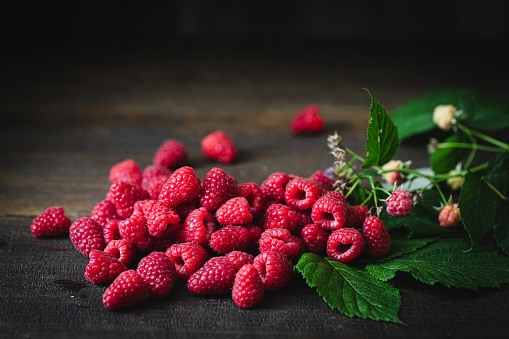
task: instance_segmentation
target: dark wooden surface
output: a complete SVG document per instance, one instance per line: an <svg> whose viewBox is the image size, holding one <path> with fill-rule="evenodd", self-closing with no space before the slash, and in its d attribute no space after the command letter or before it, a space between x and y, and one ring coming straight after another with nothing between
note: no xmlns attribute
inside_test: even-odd
<svg viewBox="0 0 509 339"><path fill-rule="evenodd" d="M107 176L111 165L131 157L143 167L151 163L153 153L162 141L173 137L185 144L191 157L189 163L201 178L214 166L219 166L242 182L252 181L260 184L271 172L280 171L306 176L332 164L325 141L327 134L337 129L351 149L363 153L370 96L361 88L368 88L389 111L405 101L433 89L447 87L480 87L495 92L507 92L507 68L499 49L492 46L409 46L360 44L264 42L155 41L124 45L86 46L28 54L24 57L4 59L0 67L0 338L34 337L48 338L87 337L202 337L353 337L424 338L505 337L509 336L509 289L469 291L427 286L401 275L394 281L402 294L401 318L408 326L347 317L332 309L299 278L281 292L267 293L262 303L253 310L241 310L234 305L230 296L202 297L191 295L182 283L177 283L170 297L163 300L150 300L135 308L117 312L106 311L101 300L104 287L89 284L83 275L87 260L75 250L67 237L40 240L33 237L29 229L32 219L51 205L62 205L72 220L89 215L93 206L104 198L109 186ZM219 128L227 131L238 145L239 157L235 164L223 165L206 160L200 153L200 140L206 133ZM327 124L326 133L309 137L295 137L289 133L289 121L296 111L311 103L319 104ZM426 165L424 138L402 145L399 157L419 165Z"/></svg>

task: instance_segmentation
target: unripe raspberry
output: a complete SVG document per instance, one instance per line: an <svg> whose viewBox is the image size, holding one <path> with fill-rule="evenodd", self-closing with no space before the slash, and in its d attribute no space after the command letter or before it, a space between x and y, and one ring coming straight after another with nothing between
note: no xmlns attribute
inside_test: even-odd
<svg viewBox="0 0 509 339"><path fill-rule="evenodd" d="M448 204L440 211L439 218L439 222L441 226L446 227L452 227L458 225L460 221L460 213L457 202L453 204Z"/></svg>
<svg viewBox="0 0 509 339"><path fill-rule="evenodd" d="M382 177L388 184L393 185L400 185L405 182L406 179L402 176L401 172L396 171L392 171L390 172L386 172L382 174ZM382 166L382 170L387 171L385 170L397 169L402 167L404 163L400 160L392 160Z"/></svg>
<svg viewBox="0 0 509 339"><path fill-rule="evenodd" d="M464 176L459 175L457 176L448 178L446 181L447 186L453 191L457 191L460 190L463 185L465 179ZM458 171L457 170L453 170L449 172L449 175L453 175L458 173Z"/></svg>
<svg viewBox="0 0 509 339"><path fill-rule="evenodd" d="M441 129L447 131L451 129L453 124L453 120L457 110L453 105L439 105L434 109L433 118L433 122Z"/></svg>
<svg viewBox="0 0 509 339"><path fill-rule="evenodd" d="M403 189L396 189L386 201L387 211L388 214L397 218L409 216L411 213L413 206L413 199L411 194L407 190Z"/></svg>

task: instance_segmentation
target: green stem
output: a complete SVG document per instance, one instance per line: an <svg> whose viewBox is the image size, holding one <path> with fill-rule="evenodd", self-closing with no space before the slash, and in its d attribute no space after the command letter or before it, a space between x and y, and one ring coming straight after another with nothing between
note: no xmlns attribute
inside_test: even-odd
<svg viewBox="0 0 509 339"><path fill-rule="evenodd" d="M438 192L441 197L442 200L444 204L447 204L448 201L446 199L442 191L437 183L434 184L434 185Z"/></svg>
<svg viewBox="0 0 509 339"><path fill-rule="evenodd" d="M507 199L507 197L502 194L496 187L492 185L489 181L485 180L486 184L499 196L503 199Z"/></svg>
<svg viewBox="0 0 509 339"><path fill-rule="evenodd" d="M376 194L376 189L373 180L372 176L368 177L370 184L373 197L376 209L377 208L378 208L378 201Z"/></svg>
<svg viewBox="0 0 509 339"><path fill-rule="evenodd" d="M439 143L437 146L437 149L461 148L476 150L479 150L491 152L502 152L507 151L506 149L499 147L493 147L480 145L476 143L472 144L468 143L452 142L447 142L443 143Z"/></svg>
<svg viewBox="0 0 509 339"><path fill-rule="evenodd" d="M470 133L475 136L483 140L499 147L505 150L505 151L509 151L509 144L500 141L482 133L474 130L462 124L457 123L457 126L466 133Z"/></svg>
<svg viewBox="0 0 509 339"><path fill-rule="evenodd" d="M365 159L360 156L353 151L347 147L344 149L355 158L361 162L364 163L365 161Z"/></svg>
<svg viewBox="0 0 509 339"><path fill-rule="evenodd" d="M357 178L354 183L349 190L345 195L345 199L348 198L348 197L355 189L359 184L360 183L362 179L361 178Z"/></svg>

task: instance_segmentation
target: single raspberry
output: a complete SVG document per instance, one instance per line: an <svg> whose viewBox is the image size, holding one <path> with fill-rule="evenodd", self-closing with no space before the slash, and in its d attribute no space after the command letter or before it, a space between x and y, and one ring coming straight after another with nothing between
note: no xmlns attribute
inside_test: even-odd
<svg viewBox="0 0 509 339"><path fill-rule="evenodd" d="M251 242L258 242L264 230L260 227L253 224L248 224L243 226L245 227L249 230L251 238Z"/></svg>
<svg viewBox="0 0 509 339"><path fill-rule="evenodd" d="M249 204L246 198L242 197L236 197L230 199L218 208L215 215L220 224L226 225L229 224L236 225L240 225L247 224L253 221L253 216L249 212Z"/></svg>
<svg viewBox="0 0 509 339"><path fill-rule="evenodd" d="M173 234L181 228L180 222L180 218L173 210L162 204L154 200L148 200L143 204L142 211L146 219L146 223L149 234L158 238L166 237Z"/></svg>
<svg viewBox="0 0 509 339"><path fill-rule="evenodd" d="M319 170L313 173L308 179L315 182L319 183L324 191L329 191L333 189L335 183L335 179L331 178L324 173L323 171Z"/></svg>
<svg viewBox="0 0 509 339"><path fill-rule="evenodd" d="M59 206L54 206L47 209L34 219L31 225L31 232L34 236L39 238L60 236L68 234L71 223L70 218L66 217L63 207Z"/></svg>
<svg viewBox="0 0 509 339"><path fill-rule="evenodd" d="M225 163L230 163L234 161L237 155L237 150L235 145L232 139L225 132L221 130L217 130L207 135L202 139L201 144L201 149L203 154L210 159L214 159L220 162Z"/></svg>
<svg viewBox="0 0 509 339"><path fill-rule="evenodd" d="M161 175L162 176L157 176L152 178L145 184L144 188L147 192L148 193L151 200L157 200L162 190L162 189L169 178L169 176Z"/></svg>
<svg viewBox="0 0 509 339"><path fill-rule="evenodd" d="M144 251L148 249L152 244L155 238L149 234L146 224L146 219L141 211L136 211L127 219L123 220L118 223L119 232L122 238L132 243L138 250Z"/></svg>
<svg viewBox="0 0 509 339"><path fill-rule="evenodd" d="M114 165L110 170L109 175L109 181L112 183L121 182L125 182L134 185L141 185L142 181L142 172L138 164L132 159L127 159L123 161Z"/></svg>
<svg viewBox="0 0 509 339"><path fill-rule="evenodd" d="M444 227L452 227L458 225L460 221L460 213L459 208L457 203L452 203L454 204L448 204L440 211L438 220L439 220L440 225Z"/></svg>
<svg viewBox="0 0 509 339"><path fill-rule="evenodd" d="M301 232L301 236L306 245L310 252L320 254L324 253L326 250L329 233L328 231L323 229L317 225L313 224L308 224L302 228Z"/></svg>
<svg viewBox="0 0 509 339"><path fill-rule="evenodd" d="M291 234L289 230L281 228L266 229L261 235L259 242L259 249L261 253L268 251L275 251L280 253L284 255L291 260L299 254L301 249L301 245L299 239Z"/></svg>
<svg viewBox="0 0 509 339"><path fill-rule="evenodd" d="M387 212L388 214L397 218L409 216L411 213L413 206L413 199L411 194L405 189L396 189L386 201Z"/></svg>
<svg viewBox="0 0 509 339"><path fill-rule="evenodd" d="M147 192L141 188L141 186L131 184L124 182L116 182L111 185L109 190L107 194L107 200L111 201L115 205L118 214L121 219L125 219L130 217L133 211L134 206L135 202L142 200L149 199L149 196Z"/></svg>
<svg viewBox="0 0 509 339"><path fill-rule="evenodd" d="M236 274L232 290L232 299L237 306L241 308L251 308L257 306L262 301L264 293L264 287L257 269L251 264L246 264Z"/></svg>
<svg viewBox="0 0 509 339"><path fill-rule="evenodd" d="M304 210L292 209L295 214L297 215L299 220L295 228L292 232L292 234L300 236L302 230L304 226L314 223L311 217L311 209Z"/></svg>
<svg viewBox="0 0 509 339"><path fill-rule="evenodd" d="M326 247L327 254L331 260L344 263L349 262L361 254L365 246L363 235L357 230L353 228L341 228L332 232L328 238L327 243L327 249Z"/></svg>
<svg viewBox="0 0 509 339"><path fill-rule="evenodd" d="M160 165L152 164L145 167L142 173L142 181L141 185L144 189L148 191L148 190L147 186L150 181L157 177L164 177L169 178L173 172L169 169L167 167Z"/></svg>
<svg viewBox="0 0 509 339"><path fill-rule="evenodd" d="M164 253L162 252L153 251L148 255L141 259L137 267L136 272L145 282L148 288L148 291L151 296L155 298L163 298L170 294L172 290L176 273L175 263Z"/></svg>
<svg viewBox="0 0 509 339"><path fill-rule="evenodd" d="M165 253L175 263L176 271L176 277L181 280L187 281L189 277L203 266L208 259L207 253L203 247L194 243L187 242L189 243L181 243L172 245Z"/></svg>
<svg viewBox="0 0 509 339"><path fill-rule="evenodd" d="M263 210L265 202L264 194L256 183L252 183L248 182L249 183L244 183L238 186L238 196L243 197L247 199L249 204L249 210L250 214L254 217L258 216Z"/></svg>
<svg viewBox="0 0 509 339"><path fill-rule="evenodd" d="M179 242L193 242L199 245L206 246L209 242L212 234L216 231L217 227L214 217L204 206L191 212L185 220L182 227L176 236L176 240Z"/></svg>
<svg viewBox="0 0 509 339"><path fill-rule="evenodd" d="M378 217L374 216L370 216L364 221L363 230L363 235L366 243L365 252L368 257L375 258L382 257L386 255L390 250L391 242L389 233L387 229L383 223Z"/></svg>
<svg viewBox="0 0 509 339"><path fill-rule="evenodd" d="M269 251L258 254L254 259L253 264L259 273L264 289L270 291L274 291L281 290L289 284L293 278L293 265L286 256L278 252L272 251Z"/></svg>
<svg viewBox="0 0 509 339"><path fill-rule="evenodd" d="M346 202L342 193L338 192L331 192L319 198L313 205L311 215L313 222L324 229L333 230L343 227L346 215Z"/></svg>
<svg viewBox="0 0 509 339"><path fill-rule="evenodd" d="M254 256L250 254L245 252L239 251L232 251L228 253L223 256L232 263L237 271L243 266L246 264L253 264L254 260Z"/></svg>
<svg viewBox="0 0 509 339"><path fill-rule="evenodd" d="M285 200L287 205L293 208L303 210L311 208L316 201L322 194L322 190L320 186L316 183L307 179L299 177L297 177L288 182L286 187L285 194Z"/></svg>
<svg viewBox="0 0 509 339"><path fill-rule="evenodd" d="M141 303L146 300L148 293L148 289L146 284L142 278L138 275L135 270L131 269L123 272L119 275L105 291L103 294L103 303L107 309L114 310L133 306Z"/></svg>
<svg viewBox="0 0 509 339"><path fill-rule="evenodd" d="M120 219L111 219L103 228L103 233L104 241L106 245L110 242L114 240L118 240L122 238L120 235L120 230L119 232L118 223L122 220Z"/></svg>
<svg viewBox="0 0 509 339"><path fill-rule="evenodd" d="M203 295L217 295L227 293L232 289L237 271L232 263L227 259L223 257L213 257L206 262L198 271L191 275L187 281L187 286L188 290L196 294Z"/></svg>
<svg viewBox="0 0 509 339"><path fill-rule="evenodd" d="M110 254L105 252L93 249L90 253L90 259L88 264L86 267L86 271L84 275L87 280L94 284L108 284L114 281L116 277L123 272L127 270L127 267L116 258Z"/></svg>
<svg viewBox="0 0 509 339"><path fill-rule="evenodd" d="M386 172L382 174L382 178L391 186L396 185L400 185L406 181L406 178L398 171L389 171L387 170L396 169L397 169L403 166L403 162L400 160L390 160L390 161L382 166L382 170L386 171L388 171L388 172Z"/></svg>
<svg viewBox="0 0 509 339"><path fill-rule="evenodd" d="M344 227L355 228L359 229L362 228L364 221L368 216L369 209L364 205L358 205L356 206L347 206L346 211L346 219L345 217Z"/></svg>
<svg viewBox="0 0 509 339"><path fill-rule="evenodd" d="M289 206L277 203L272 203L267 209L265 213L265 221L263 225L264 229L281 228L287 229L288 231L293 232L297 226L300 220L298 215Z"/></svg>
<svg viewBox="0 0 509 339"><path fill-rule="evenodd" d="M211 236L209 245L215 252L219 253L224 254L228 253L232 251L243 251L247 249L251 241L251 234L246 227L242 226L227 225L213 233Z"/></svg>
<svg viewBox="0 0 509 339"><path fill-rule="evenodd" d="M304 108L300 111L292 118L290 126L293 133L296 134L314 133L322 131L324 128L324 121L319 112L319 107L314 104L308 106Z"/></svg>
<svg viewBox="0 0 509 339"><path fill-rule="evenodd" d="M105 199L95 205L91 213L90 217L95 220L103 227L111 220L116 219L121 219L118 215L117 210L115 206L111 201Z"/></svg>
<svg viewBox="0 0 509 339"><path fill-rule="evenodd" d="M196 177L194 169L188 166L184 166L174 171L173 173L164 185L159 196L159 202L169 207L173 207L185 203L189 202L199 197L201 189L200 179Z"/></svg>
<svg viewBox="0 0 509 339"><path fill-rule="evenodd" d="M116 258L125 265L129 265L133 261L136 254L136 249L133 244L126 240L122 239L118 240L113 240L108 243L104 249L104 252L108 253Z"/></svg>
<svg viewBox="0 0 509 339"><path fill-rule="evenodd" d="M290 178L287 173L281 172L275 172L265 179L260 186L263 193L266 201L275 201L279 203L285 203L285 192L286 186L290 180Z"/></svg>
<svg viewBox="0 0 509 339"><path fill-rule="evenodd" d="M210 170L206 175L202 183L200 202L202 206L207 208L211 212L216 210L228 200L237 196L237 183L235 178L229 175L222 169L215 167Z"/></svg>
<svg viewBox="0 0 509 339"><path fill-rule="evenodd" d="M92 219L87 217L83 217L78 219L70 226L69 231L69 235L72 242L76 249L85 256L88 257L91 250L95 249L99 250L103 250L105 246L103 232L102 228L99 223Z"/></svg>
<svg viewBox="0 0 509 339"><path fill-rule="evenodd" d="M155 153L153 159L153 164L163 166L167 168L172 169L182 166L187 162L188 158L186 147L181 143L176 140L172 139L168 139L161 144Z"/></svg>

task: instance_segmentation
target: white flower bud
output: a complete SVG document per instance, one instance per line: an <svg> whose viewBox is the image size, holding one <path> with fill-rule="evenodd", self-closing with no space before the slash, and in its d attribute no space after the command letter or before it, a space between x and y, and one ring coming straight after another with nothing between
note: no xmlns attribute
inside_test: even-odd
<svg viewBox="0 0 509 339"><path fill-rule="evenodd" d="M447 131L452 128L452 122L454 117L457 110L453 105L440 105L435 108L433 115L433 120L436 125L441 129Z"/></svg>

